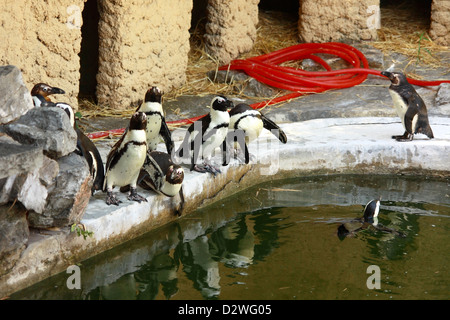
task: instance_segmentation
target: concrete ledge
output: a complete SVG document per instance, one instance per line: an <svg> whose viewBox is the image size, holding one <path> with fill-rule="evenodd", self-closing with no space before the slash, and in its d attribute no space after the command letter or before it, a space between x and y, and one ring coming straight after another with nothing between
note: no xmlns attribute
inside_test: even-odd
<svg viewBox="0 0 450 320"><path fill-rule="evenodd" d="M222 174L214 178L210 175L191 172L185 167L185 179L183 185L186 202L184 216L203 206L222 199L253 185L267 181L288 178L321 174L339 174L343 173L376 174L400 173L416 175L448 176L450 169L449 157L450 151L450 118L430 118L430 122L436 138L431 140L419 135L411 142L396 142L390 136L404 133L399 118L343 118L319 119L280 125L288 137L288 144L279 144L276 138L266 131L248 147L255 160L250 165L244 165L235 160L227 167L222 167ZM42 232L33 231L27 248L11 273L0 280L0 297L8 295L57 273L64 271L69 266L125 242L153 229L179 218L173 215L173 210L180 200L161 196L142 190L138 191L147 198L148 202L140 204L128 201L116 188L115 191L124 202L119 206L106 206L104 193L99 193L92 197L81 222L94 235L85 240L68 229ZM173 132L176 147L181 143L185 130L179 129ZM219 156L215 159L220 162Z"/></svg>

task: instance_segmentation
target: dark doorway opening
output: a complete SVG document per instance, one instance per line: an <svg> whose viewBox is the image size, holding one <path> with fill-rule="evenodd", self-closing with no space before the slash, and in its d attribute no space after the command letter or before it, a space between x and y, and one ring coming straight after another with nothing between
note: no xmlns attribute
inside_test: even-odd
<svg viewBox="0 0 450 320"><path fill-rule="evenodd" d="M82 36L80 54L79 52L80 62L80 73L79 94L78 98L81 100L88 100L94 103L97 103L96 90L97 83L96 76L98 72L99 48L99 34L98 30L99 18L100 18L98 9L97 0L86 0L82 14L83 24L81 28L81 34Z"/></svg>

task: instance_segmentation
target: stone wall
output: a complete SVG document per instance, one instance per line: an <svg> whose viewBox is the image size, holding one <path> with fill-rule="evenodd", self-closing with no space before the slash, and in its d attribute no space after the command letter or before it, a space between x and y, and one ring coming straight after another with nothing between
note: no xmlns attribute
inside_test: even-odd
<svg viewBox="0 0 450 320"><path fill-rule="evenodd" d="M430 36L437 44L446 46L450 46L450 1L446 0L433 0L431 10L431 17Z"/></svg>
<svg viewBox="0 0 450 320"><path fill-rule="evenodd" d="M256 39L256 26L258 22L258 6L259 0L232 0L228 1L214 0L209 0L207 7L208 15L208 21L206 25L206 32L205 36L207 52L218 60L220 64L225 64L229 62L240 54L251 50Z"/></svg>
<svg viewBox="0 0 450 320"><path fill-rule="evenodd" d="M121 109L137 105L137 101L143 99L146 91L149 87L154 85L158 86L164 91L179 86L184 83L186 78L185 73L188 59L189 45L189 31L191 18L192 0L171 0L157 1L135 0L104 0L99 2L100 21L99 26L99 70L97 76L97 96L99 104Z"/></svg>
<svg viewBox="0 0 450 320"><path fill-rule="evenodd" d="M79 87L80 67L78 54L80 50L81 34L80 28L82 23L81 14L85 0L50 0L44 1L18 0L4 2L0 11L0 31L1 35L0 48L0 65L14 65L20 68L23 74L24 79L29 91L35 83L44 82L64 89L66 93L61 99L77 107L77 99Z"/></svg>
<svg viewBox="0 0 450 320"><path fill-rule="evenodd" d="M348 39L355 40L377 40L377 28L379 21L379 0L300 0L299 15L299 35L301 40L305 42L317 42L340 41Z"/></svg>

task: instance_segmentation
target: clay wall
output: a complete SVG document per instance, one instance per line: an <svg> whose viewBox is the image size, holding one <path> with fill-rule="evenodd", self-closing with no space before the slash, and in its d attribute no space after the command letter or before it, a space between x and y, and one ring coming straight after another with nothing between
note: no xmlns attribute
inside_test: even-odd
<svg viewBox="0 0 450 320"><path fill-rule="evenodd" d="M100 21L99 26L99 68L97 76L97 96L99 105L108 105L114 108L126 108L131 105L136 107L137 100L143 100L146 90L153 85L157 85L164 91L184 84L189 50L189 32L191 17L192 1L186 0L170 0L158 1L136 0L101 0L99 4Z"/></svg>
<svg viewBox="0 0 450 320"><path fill-rule="evenodd" d="M0 65L16 65L22 72L24 80L30 91L34 83L43 82L65 89L66 93L61 99L76 106L78 93L80 75L79 70L80 66L78 54L80 50L81 34L80 28L82 23L81 14L84 4L84 0L50 0L44 1L22 0L6 0L0 11L0 31L1 35L0 48Z"/></svg>
<svg viewBox="0 0 450 320"><path fill-rule="evenodd" d="M450 1L446 0L433 0L431 10L431 17L430 36L437 44L445 46L450 46Z"/></svg>

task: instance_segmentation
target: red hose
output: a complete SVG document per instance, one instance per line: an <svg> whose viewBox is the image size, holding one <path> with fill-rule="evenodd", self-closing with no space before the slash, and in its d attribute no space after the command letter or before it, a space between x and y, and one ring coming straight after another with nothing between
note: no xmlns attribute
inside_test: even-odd
<svg viewBox="0 0 450 320"><path fill-rule="evenodd" d="M250 105L255 109L258 109L295 98L305 94L323 92L327 90L347 88L357 85L365 81L369 73L382 77L381 71L370 69L366 58L360 51L349 45L342 43L328 42L330 43L304 43L281 49L267 54L249 58L244 60L240 59L234 60L228 65L222 66L218 70L240 70L259 81L268 85L293 92L284 96ZM307 71L290 67L279 66L284 62L304 59L310 59L321 65L327 71ZM353 67L345 69L334 70L321 58L315 55L319 53L335 55L349 63ZM120 135L124 133L124 128L87 134L90 139L98 139L110 135ZM423 81L407 78L410 84L421 86L436 86L442 83L450 83L450 80ZM168 124L180 126L192 123L205 115L174 121L167 121Z"/></svg>

